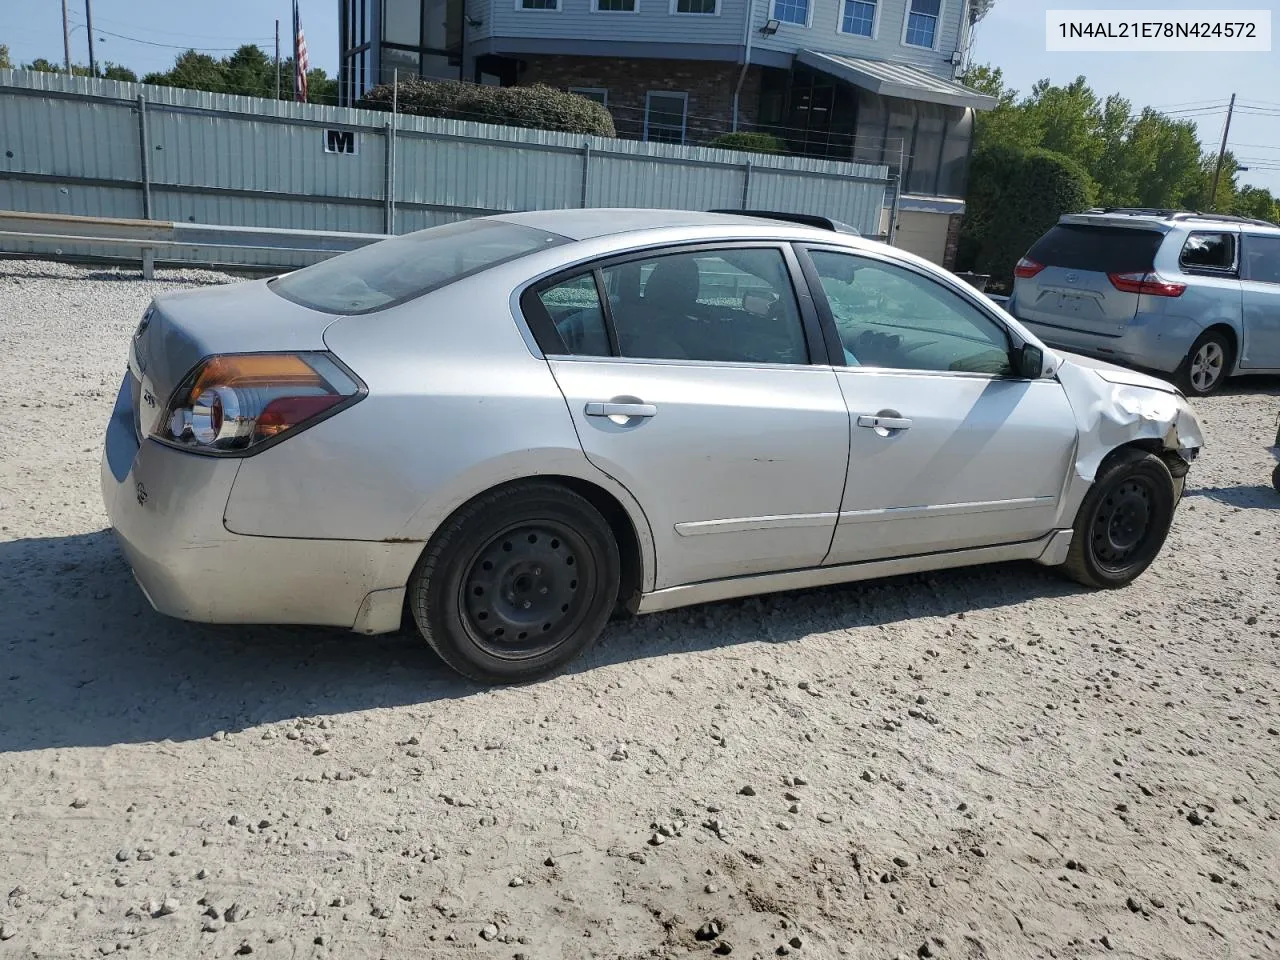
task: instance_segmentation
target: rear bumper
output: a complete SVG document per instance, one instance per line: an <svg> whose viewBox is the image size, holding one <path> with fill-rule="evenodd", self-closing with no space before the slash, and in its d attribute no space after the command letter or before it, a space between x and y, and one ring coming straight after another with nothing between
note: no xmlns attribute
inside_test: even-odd
<svg viewBox="0 0 1280 960"><path fill-rule="evenodd" d="M119 544L143 592L158 612L185 620L218 623L301 624L346 627L368 633L391 632L400 626L405 584L423 545L416 543L294 539L237 535L226 530L222 517L241 461L189 454L149 439L139 442L134 428L132 402L127 377L109 423L101 466L101 481L105 507Z"/></svg>
<svg viewBox="0 0 1280 960"><path fill-rule="evenodd" d="M1202 329L1178 321L1175 317L1136 315L1119 336L1111 336L1083 331L1043 320L1030 319L1019 310L1015 299L1010 309L1017 319L1047 345L1108 361L1169 373L1176 372Z"/></svg>

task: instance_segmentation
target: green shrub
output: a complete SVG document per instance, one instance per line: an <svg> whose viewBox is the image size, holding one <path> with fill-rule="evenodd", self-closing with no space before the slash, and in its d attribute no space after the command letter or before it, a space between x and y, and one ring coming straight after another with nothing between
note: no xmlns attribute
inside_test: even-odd
<svg viewBox="0 0 1280 960"><path fill-rule="evenodd" d="M1091 205L1095 185L1081 165L1066 156L1038 148L1026 150L993 145L976 151L971 162L965 214L957 250L956 269L991 275L995 285L1011 284L1014 266L1032 245L1066 213L1083 211Z"/></svg>
<svg viewBox="0 0 1280 960"><path fill-rule="evenodd" d="M721 135L710 141L707 146L724 149L736 150L769 154L783 154L787 152L785 145L781 139L771 134L754 132L735 132Z"/></svg>
<svg viewBox="0 0 1280 960"><path fill-rule="evenodd" d="M501 87L409 78L399 83L398 110L406 114L447 118L500 125L612 137L616 135L612 117L602 105L590 99L542 85L522 87ZM391 84L383 84L368 91L359 106L369 109L390 110L393 93Z"/></svg>

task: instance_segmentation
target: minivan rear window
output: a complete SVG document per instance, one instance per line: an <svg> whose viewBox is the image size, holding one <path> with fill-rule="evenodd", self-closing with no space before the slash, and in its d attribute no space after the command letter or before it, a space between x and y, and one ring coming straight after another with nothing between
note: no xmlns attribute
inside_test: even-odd
<svg viewBox="0 0 1280 960"><path fill-rule="evenodd" d="M1028 252L1027 258L1042 265L1076 270L1109 273L1148 272L1153 269L1155 255L1164 237L1163 232L1130 228L1071 224L1059 224L1050 229Z"/></svg>
<svg viewBox="0 0 1280 960"><path fill-rule="evenodd" d="M541 250L569 242L569 237L501 221L474 219L448 224L385 240L325 260L270 281L269 287L279 295L313 310L340 314L363 314L399 304L481 271Z"/></svg>

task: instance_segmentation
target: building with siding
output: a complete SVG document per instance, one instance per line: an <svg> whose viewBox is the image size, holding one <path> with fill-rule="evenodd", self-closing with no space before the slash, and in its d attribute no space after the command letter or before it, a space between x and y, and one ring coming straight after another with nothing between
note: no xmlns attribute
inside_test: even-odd
<svg viewBox="0 0 1280 960"><path fill-rule="evenodd" d="M769 131L782 138L793 153L820 158L887 164L903 185L895 233L899 245L941 263L950 263L963 204L975 111L994 107L994 100L962 85L971 31L995 0L342 0L340 85L344 102L354 102L370 87L406 75L504 85L543 83L596 99L610 110L620 137L680 143L704 143L730 131Z"/></svg>

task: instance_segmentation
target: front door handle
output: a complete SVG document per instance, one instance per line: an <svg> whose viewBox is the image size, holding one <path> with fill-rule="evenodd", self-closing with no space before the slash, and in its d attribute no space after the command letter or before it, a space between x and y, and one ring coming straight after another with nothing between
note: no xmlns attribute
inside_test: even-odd
<svg viewBox="0 0 1280 960"><path fill-rule="evenodd" d="M654 405L645 403L619 402L588 402L585 407L586 416L604 417L649 418L656 416L658 408Z"/></svg>
<svg viewBox="0 0 1280 960"><path fill-rule="evenodd" d="M868 428L887 430L905 430L910 428L913 422L910 418L864 415L860 415L857 419L858 426Z"/></svg>

